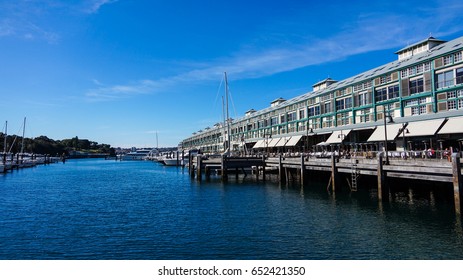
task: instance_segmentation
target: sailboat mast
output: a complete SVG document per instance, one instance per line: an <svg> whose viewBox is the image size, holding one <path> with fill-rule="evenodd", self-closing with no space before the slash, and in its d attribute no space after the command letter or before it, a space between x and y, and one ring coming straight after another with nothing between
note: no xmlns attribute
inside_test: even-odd
<svg viewBox="0 0 463 280"><path fill-rule="evenodd" d="M8 121L5 121L5 127L4 142L4 154L6 154L7 149L6 144L7 146L7 135Z"/></svg>
<svg viewBox="0 0 463 280"><path fill-rule="evenodd" d="M26 117L24 117L23 130L22 139L21 148L21 152L19 153L23 154L24 150L24 145L25 129L26 121Z"/></svg>
<svg viewBox="0 0 463 280"><path fill-rule="evenodd" d="M228 139L227 143L228 143L226 148L232 149L231 148L231 137L229 113L229 107L228 100L229 102L228 83L227 74L228 73L224 72L225 86L226 110L226 117L227 133Z"/></svg>
<svg viewBox="0 0 463 280"><path fill-rule="evenodd" d="M224 148L224 152L226 149L226 130L227 132L226 122L225 105L224 96L222 96L222 109L223 125L223 138Z"/></svg>

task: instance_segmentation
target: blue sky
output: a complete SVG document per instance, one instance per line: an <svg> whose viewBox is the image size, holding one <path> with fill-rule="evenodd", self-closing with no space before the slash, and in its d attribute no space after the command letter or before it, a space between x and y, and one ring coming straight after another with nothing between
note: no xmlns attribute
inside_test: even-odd
<svg viewBox="0 0 463 280"><path fill-rule="evenodd" d="M463 35L463 4L462 0L438 1L300 1L184 0L89 0L77 1L35 0L0 0L0 122L8 121L10 134L20 134L23 118L27 116L26 137L45 135L54 139L63 139L77 136L117 147L155 147L157 132L160 146L174 146L194 132L221 121L223 87L219 89L225 70L228 74L232 101L230 117L239 117L252 108L258 110L268 107L270 102L278 97L291 98L310 91L313 84L328 77L341 80L396 59L395 51L430 36L449 41Z"/></svg>

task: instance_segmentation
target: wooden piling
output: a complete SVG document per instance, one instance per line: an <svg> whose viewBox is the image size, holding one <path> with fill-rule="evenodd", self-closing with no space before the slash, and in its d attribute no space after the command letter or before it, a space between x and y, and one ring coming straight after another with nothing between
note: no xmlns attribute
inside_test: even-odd
<svg viewBox="0 0 463 280"><path fill-rule="evenodd" d="M197 180L200 181L201 181L202 177L202 173L201 175L202 169L202 156L200 155L199 154L196 158L196 166Z"/></svg>
<svg viewBox="0 0 463 280"><path fill-rule="evenodd" d="M282 156L283 155L279 154L278 170L279 176L279 182L282 183L284 182L285 178L282 163Z"/></svg>
<svg viewBox="0 0 463 280"><path fill-rule="evenodd" d="M221 175L222 181L227 181L228 179L227 166L227 162L226 155L222 155L221 160Z"/></svg>
<svg viewBox="0 0 463 280"><path fill-rule="evenodd" d="M205 174L206 180L210 179L211 172L210 167L206 165L204 168L204 172Z"/></svg>
<svg viewBox="0 0 463 280"><path fill-rule="evenodd" d="M338 174L336 164L336 157L334 153L331 156L331 183L332 191L335 192L336 190L336 186Z"/></svg>
<svg viewBox="0 0 463 280"><path fill-rule="evenodd" d="M284 168L285 172L285 181L287 185L289 184L290 176L290 172L289 168L285 167L287 168Z"/></svg>
<svg viewBox="0 0 463 280"><path fill-rule="evenodd" d="M195 174L194 170L193 155L191 154L189 154L189 160L188 171L190 175L191 178L194 178Z"/></svg>
<svg viewBox="0 0 463 280"><path fill-rule="evenodd" d="M383 168L383 156L381 153L378 157L377 177L378 185L378 199L381 201L387 201L389 198L389 189L386 183L386 176L385 172Z"/></svg>
<svg viewBox="0 0 463 280"><path fill-rule="evenodd" d="M265 164L266 166L265 161L265 155L263 155L262 158L262 173L263 181L267 180L266 179L266 171L265 166L266 168ZM259 172L258 166L257 168L257 172Z"/></svg>
<svg viewBox="0 0 463 280"><path fill-rule="evenodd" d="M305 170L305 159L304 155L301 155L301 163L300 176L300 180L301 186L304 186L305 180L304 176Z"/></svg>
<svg viewBox="0 0 463 280"><path fill-rule="evenodd" d="M463 208L463 185L461 173L461 168L460 157L459 153L453 153L452 156L452 166L453 186L455 209L456 214L461 215L461 212Z"/></svg>
<svg viewBox="0 0 463 280"><path fill-rule="evenodd" d="M184 150L182 150L181 163L180 163L182 166L183 169L185 166L185 157Z"/></svg>

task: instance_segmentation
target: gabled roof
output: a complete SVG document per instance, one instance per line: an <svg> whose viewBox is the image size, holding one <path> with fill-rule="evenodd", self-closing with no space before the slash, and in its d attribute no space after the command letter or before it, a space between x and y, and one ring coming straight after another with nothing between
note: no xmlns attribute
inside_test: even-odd
<svg viewBox="0 0 463 280"><path fill-rule="evenodd" d="M410 45L399 50L394 53L397 54L398 54L422 44L432 42L439 44L447 42L447 41L436 39L433 37L428 37L428 38L418 42L412 45Z"/></svg>
<svg viewBox="0 0 463 280"><path fill-rule="evenodd" d="M281 97L279 98L278 98L271 102L271 104L279 102L283 102L287 100Z"/></svg>
<svg viewBox="0 0 463 280"><path fill-rule="evenodd" d="M329 84L337 82L337 81L330 78L327 78L314 84L313 87L315 87L325 83L328 83Z"/></svg>

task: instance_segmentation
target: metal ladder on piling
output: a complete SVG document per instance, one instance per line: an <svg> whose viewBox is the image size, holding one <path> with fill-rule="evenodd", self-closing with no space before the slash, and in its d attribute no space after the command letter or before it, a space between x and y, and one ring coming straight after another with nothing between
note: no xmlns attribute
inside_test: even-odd
<svg viewBox="0 0 463 280"><path fill-rule="evenodd" d="M357 155L357 149L355 149L353 158L352 156L351 159L351 191L357 191L357 180L359 176L358 164Z"/></svg>

